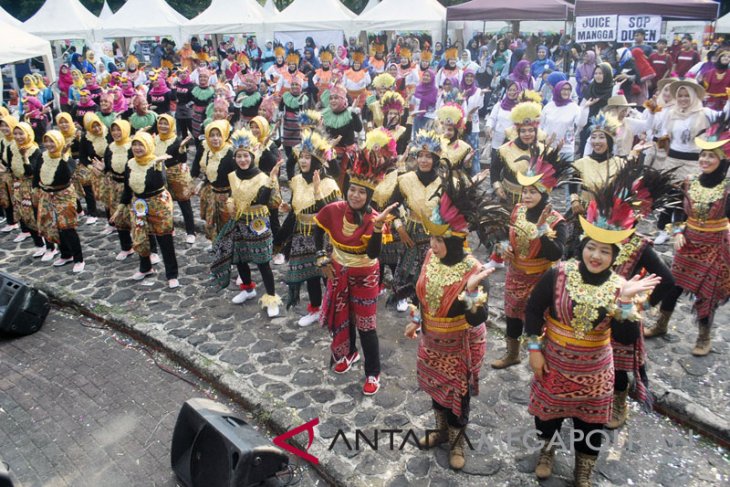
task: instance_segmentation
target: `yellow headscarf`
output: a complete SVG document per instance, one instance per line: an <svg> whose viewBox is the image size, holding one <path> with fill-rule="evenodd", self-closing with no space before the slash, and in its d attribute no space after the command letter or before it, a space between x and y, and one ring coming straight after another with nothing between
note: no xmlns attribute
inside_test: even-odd
<svg viewBox="0 0 730 487"><path fill-rule="evenodd" d="M208 141L208 147L211 152L216 153L222 150L226 149L230 146L229 142L230 132L230 123L226 120L217 120L210 123L205 129L205 137L207 142L213 129L217 129L221 134L223 139L223 143L219 149L215 150L210 146Z"/></svg>
<svg viewBox="0 0 730 487"><path fill-rule="evenodd" d="M260 116L256 116L250 120L250 123L255 123L259 129L260 133L258 140L261 145L268 139L270 131L270 125L268 121L264 117Z"/></svg>
<svg viewBox="0 0 730 487"><path fill-rule="evenodd" d="M47 88L43 79L42 75L36 72L33 76L34 82L37 88L41 90L43 90Z"/></svg>
<svg viewBox="0 0 730 487"><path fill-rule="evenodd" d="M160 140L164 141L175 138L177 137L175 119L171 116L167 114L162 114L158 116L157 122L158 130L158 135ZM170 128L168 133L164 136L159 130L159 122L163 119L168 122ZM207 130L206 133L207 136Z"/></svg>
<svg viewBox="0 0 730 487"><path fill-rule="evenodd" d="M48 151L50 157L55 159L57 158L61 158L66 144L64 136L59 130L50 130L44 134L44 142L46 138L50 139L53 143L55 148L53 151Z"/></svg>
<svg viewBox="0 0 730 487"><path fill-rule="evenodd" d="M140 142L144 147L145 151L144 155L140 157L134 156L135 161L141 166L144 166L148 164L156 158L154 151L155 145L152 135L146 132L137 132L132 139L132 143L136 142Z"/></svg>
<svg viewBox="0 0 730 487"><path fill-rule="evenodd" d="M3 117L10 115L8 109L2 106L0 106L0 118Z"/></svg>
<svg viewBox="0 0 730 487"><path fill-rule="evenodd" d="M38 147L34 139L35 135L31 125L26 122L19 122L15 128L21 129L25 135L26 141L22 144L18 145L18 149L28 149L27 155L28 154Z"/></svg>
<svg viewBox="0 0 730 487"><path fill-rule="evenodd" d="M13 130L18 124L18 120L14 117L10 115L6 115L1 117L0 116L0 121L4 122L8 125L10 129L10 134L4 138L8 142L13 142Z"/></svg>
<svg viewBox="0 0 730 487"><path fill-rule="evenodd" d="M61 132L67 141L75 137L77 132L77 129L72 117L69 113L65 112L60 112L56 117L56 124L58 127L60 120L66 120L68 123L70 128L66 131L62 131L59 126L60 133Z"/></svg>
<svg viewBox="0 0 730 487"><path fill-rule="evenodd" d="M83 125L87 132L87 138L91 139L98 137L106 137L107 133L107 129L96 114L91 112L87 112L83 118ZM92 128L94 124L99 124L102 128L102 135L97 135L92 133Z"/></svg>
<svg viewBox="0 0 730 487"><path fill-rule="evenodd" d="M115 121L111 123L111 127L117 126L122 132L122 137L117 141L116 139L113 143L120 146L124 145L130 142L131 126L129 122L125 120L120 119Z"/></svg>

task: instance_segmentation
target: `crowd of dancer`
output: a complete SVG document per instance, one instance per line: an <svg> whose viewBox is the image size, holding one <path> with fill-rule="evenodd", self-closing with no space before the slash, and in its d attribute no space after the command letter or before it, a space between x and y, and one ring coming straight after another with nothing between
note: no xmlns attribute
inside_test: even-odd
<svg viewBox="0 0 730 487"><path fill-rule="evenodd" d="M248 56L256 50L223 51L228 63L216 71L205 51L193 52L180 66L146 70L134 56L100 74L92 69L93 52L61 67L58 83L50 89L41 77L26 77L19 119L2 107L0 122L0 202L6 223L0 231L17 241L33 240L33 257L59 267L73 263L73 273L95 272L83 259L84 237L78 218L90 225L105 221L105 234L118 236L117 262L138 254L140 267L130 278L142 281L162 262L169 288L180 287L173 231L173 208L176 201L183 217L187 246L196 244L195 221L201 219L212 254L211 282L222 289L230 286L235 266L239 291L231 300L239 305L258 296L250 265L255 264L265 291L259 301L270 318L299 303L303 284L308 302L300 327L320 322L332 336L330 365L336 373L345 374L361 359L357 338L362 349L365 395L375 395L382 383L377 324L377 298L384 293L404 316L406 337L419 338L417 372L419 386L432 398L437 430L420 441L423 448L449 442L451 467L460 470L465 465L464 434L486 349L488 275L505 267L506 354L491 365L498 370L521 363L521 348L527 348L533 375L529 407L543 443L535 474L542 480L552 475L554 437L567 417L584 433L575 446L575 485L588 486L601 445L598 430L624 426L632 375L637 400L650 402L643 338L666 334L673 309L683 292L691 293L698 334L693 355L708 355L716 311L730 296L729 110L694 79L663 78L641 108L628 101L620 88L630 75L598 59L580 92L563 72L545 75L549 96L543 97L531 74L536 64L518 59L510 75L499 80L500 96L490 111L483 108L495 91L476 82L485 67L453 46L442 51L443 65L435 70L434 53L425 45L414 62L412 49L404 42L391 52L376 38L368 57L362 47L351 45L349 51L308 45L303 54L278 44L271 46L274 61L267 67ZM669 268L654 250L652 240L636 230L642 219L657 219L661 234L673 237L675 255ZM286 303L278 296L272 265L285 265ZM661 316L654 327L644 329L644 313L659 304ZM478 242L490 249L489 262L481 263L470 250ZM548 70L547 50L538 49L538 64ZM52 108L54 90L61 100L60 111ZM489 142L484 152L478 147L483 132ZM193 214L192 199L199 199L200 215ZM716 52L721 66L730 52Z"/></svg>

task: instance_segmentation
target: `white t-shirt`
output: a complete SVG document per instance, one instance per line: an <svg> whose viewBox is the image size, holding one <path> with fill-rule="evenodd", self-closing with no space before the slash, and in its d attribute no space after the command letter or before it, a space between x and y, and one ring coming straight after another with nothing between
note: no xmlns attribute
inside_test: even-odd
<svg viewBox="0 0 730 487"><path fill-rule="evenodd" d="M504 143L505 135L505 131L514 125L511 118L511 112L501 108L501 103L497 102L494 106L491 112L485 119L486 127L487 128L492 130L491 145L493 149L497 149Z"/></svg>
<svg viewBox="0 0 730 487"><path fill-rule="evenodd" d="M563 142L560 152L564 157L569 157L572 161L575 151L575 145L576 135L583 127L587 122L589 110L586 106L582 107L572 102L560 107L558 107L552 100L542 109L540 126L549 138L554 135L554 141L553 146L557 146L558 143Z"/></svg>

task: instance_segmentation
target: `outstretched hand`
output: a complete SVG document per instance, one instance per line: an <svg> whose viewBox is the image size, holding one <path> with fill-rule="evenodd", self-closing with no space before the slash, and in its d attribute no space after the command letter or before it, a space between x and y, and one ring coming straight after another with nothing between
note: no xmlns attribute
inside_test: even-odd
<svg viewBox="0 0 730 487"><path fill-rule="evenodd" d="M381 212L380 212L378 216L373 219L373 224L377 226L382 225L390 215L391 211L392 211L399 206L398 202L392 204L387 207Z"/></svg>
<svg viewBox="0 0 730 487"><path fill-rule="evenodd" d="M491 267L482 266L482 269L478 273L474 274L467 279L466 290L472 292L476 291L478 286L480 282L493 273L495 269Z"/></svg>

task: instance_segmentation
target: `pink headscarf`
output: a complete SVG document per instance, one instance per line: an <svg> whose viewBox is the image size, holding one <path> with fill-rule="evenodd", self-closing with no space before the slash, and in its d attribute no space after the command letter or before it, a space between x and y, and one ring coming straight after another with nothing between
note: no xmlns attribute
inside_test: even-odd
<svg viewBox="0 0 730 487"><path fill-rule="evenodd" d="M113 101L114 99L113 107L113 111L117 113L125 113L128 109L128 103L121 89L117 88L113 90Z"/></svg>

